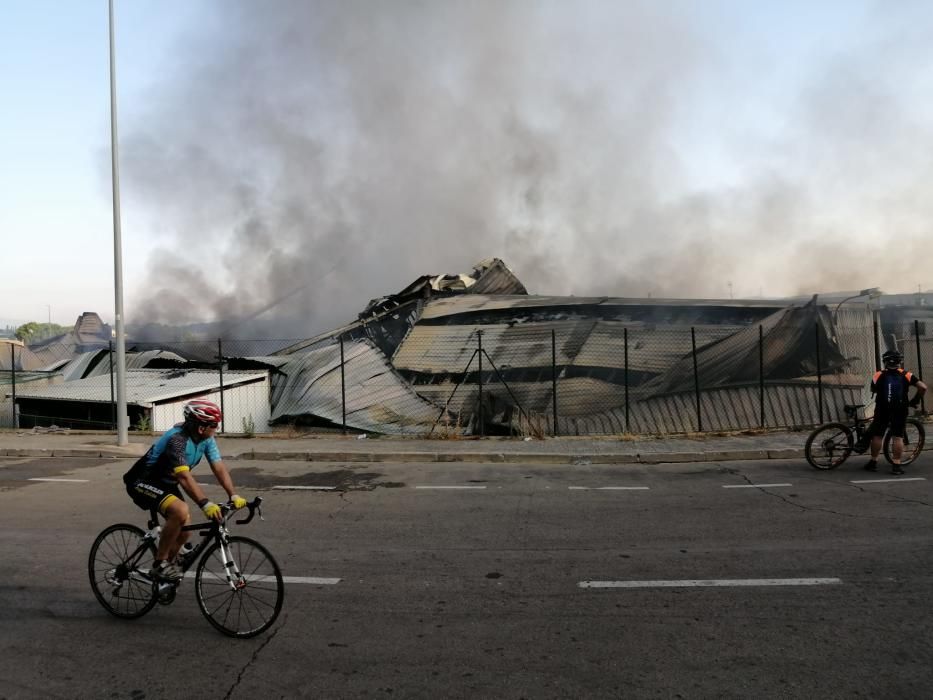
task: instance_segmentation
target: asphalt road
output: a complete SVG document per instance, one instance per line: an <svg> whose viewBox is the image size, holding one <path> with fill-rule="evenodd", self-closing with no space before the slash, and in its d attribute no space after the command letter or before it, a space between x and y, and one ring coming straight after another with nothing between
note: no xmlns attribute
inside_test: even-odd
<svg viewBox="0 0 933 700"><path fill-rule="evenodd" d="M221 637L200 615L189 583L175 602L131 623L111 617L97 604L88 585L85 560L96 533L115 521L143 524L146 516L126 499L119 477L129 461L78 459L0 459L0 563L0 698L477 698L705 698L927 698L933 685L933 616L930 612L933 528L933 460L927 455L897 481L883 471L871 476L850 463L833 472L818 472L797 461L737 462L648 466L422 465L339 465L302 462L232 463L239 492L265 496L264 521L236 528L269 546L288 576L340 579L328 585L288 583L283 615L270 631L250 641Z"/></svg>

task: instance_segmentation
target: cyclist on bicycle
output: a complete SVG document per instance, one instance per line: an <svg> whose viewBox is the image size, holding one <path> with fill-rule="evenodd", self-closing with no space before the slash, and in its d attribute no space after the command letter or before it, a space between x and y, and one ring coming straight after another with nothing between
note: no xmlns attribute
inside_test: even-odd
<svg viewBox="0 0 933 700"><path fill-rule="evenodd" d="M873 419L865 436L871 438L871 457L864 469L870 471L877 470L877 458L882 448L883 438L886 430L890 429L892 440L892 474L899 475L904 473L900 463L902 455L908 406L917 407L927 387L916 375L902 368L903 356L898 350L887 350L882 357L884 369L874 373L871 384L871 391L875 396L875 407ZM916 386L914 398L908 401L909 386Z"/></svg>
<svg viewBox="0 0 933 700"><path fill-rule="evenodd" d="M221 507L207 498L190 471L205 457L217 481L227 493L234 507L238 509L246 506L246 500L235 493L233 482L223 461L214 436L222 416L220 408L209 400L195 399L186 404L183 411L184 421L176 425L162 435L123 477L127 492L136 505L146 511L156 508L165 518L152 573L156 579L164 581L178 581L184 573L175 562L176 556L190 534L181 528L190 521L189 508L182 495L182 490L196 502L207 518L218 521L222 519Z"/></svg>

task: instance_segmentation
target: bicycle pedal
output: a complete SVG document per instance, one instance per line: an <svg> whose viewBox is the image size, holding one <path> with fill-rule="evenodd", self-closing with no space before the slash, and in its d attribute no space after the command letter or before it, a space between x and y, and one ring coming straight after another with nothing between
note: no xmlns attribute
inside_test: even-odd
<svg viewBox="0 0 933 700"><path fill-rule="evenodd" d="M159 586L158 599L159 604L164 605L170 605L174 600L177 592L176 587L170 584L164 584Z"/></svg>

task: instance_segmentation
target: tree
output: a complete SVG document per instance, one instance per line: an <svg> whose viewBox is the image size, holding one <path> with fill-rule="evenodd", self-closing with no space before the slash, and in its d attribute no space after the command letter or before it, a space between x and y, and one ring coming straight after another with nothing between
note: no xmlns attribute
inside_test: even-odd
<svg viewBox="0 0 933 700"><path fill-rule="evenodd" d="M15 337L27 344L67 333L72 331L73 327L62 326L58 324L40 323L31 321L19 326L15 331Z"/></svg>
<svg viewBox="0 0 933 700"><path fill-rule="evenodd" d="M35 336L39 329L39 324L35 322L28 322L16 328L15 337L21 341L28 344L31 339Z"/></svg>

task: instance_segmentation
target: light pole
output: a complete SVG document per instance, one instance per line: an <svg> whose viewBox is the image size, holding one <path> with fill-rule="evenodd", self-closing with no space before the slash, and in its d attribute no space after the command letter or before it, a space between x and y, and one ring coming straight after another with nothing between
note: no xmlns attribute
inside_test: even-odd
<svg viewBox="0 0 933 700"><path fill-rule="evenodd" d="M880 288L875 287L861 290L858 293L848 297L839 302L833 312L833 320L835 321L839 309L845 302L863 296L869 296L869 302L880 295Z"/></svg>
<svg viewBox="0 0 933 700"><path fill-rule="evenodd" d="M111 142L114 244L115 296L116 364L117 441L120 446L128 444L128 420L126 404L126 385L125 341L123 317L122 253L117 132L113 4L113 0L109 0L110 97L111 117Z"/></svg>

